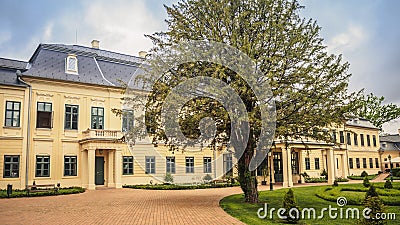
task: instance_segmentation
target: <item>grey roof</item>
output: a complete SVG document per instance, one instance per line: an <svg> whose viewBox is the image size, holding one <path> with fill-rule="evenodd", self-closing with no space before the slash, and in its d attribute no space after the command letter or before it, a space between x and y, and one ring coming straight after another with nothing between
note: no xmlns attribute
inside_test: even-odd
<svg viewBox="0 0 400 225"><path fill-rule="evenodd" d="M142 58L104 50L75 45L53 44L40 44L39 46L29 61L29 69L23 73L24 76L28 76L67 81L100 85L111 86L122 86L122 82L127 84L138 69L143 60ZM72 74L65 73L65 61L68 55L69 54L76 54L78 61L78 75Z"/></svg>
<svg viewBox="0 0 400 225"><path fill-rule="evenodd" d="M388 135L380 136L380 142L387 142L400 143L400 135L398 134L394 134L396 135Z"/></svg>
<svg viewBox="0 0 400 225"><path fill-rule="evenodd" d="M0 84L6 85L19 86L25 86L23 83L19 82L17 78L16 71L19 70L23 72L26 68L28 63L26 62L11 59L1 58L0 59Z"/></svg>
<svg viewBox="0 0 400 225"><path fill-rule="evenodd" d="M350 119L346 121L346 125L361 127L375 129L380 129L378 128L371 123L371 122L366 119L360 118L356 118L358 119Z"/></svg>

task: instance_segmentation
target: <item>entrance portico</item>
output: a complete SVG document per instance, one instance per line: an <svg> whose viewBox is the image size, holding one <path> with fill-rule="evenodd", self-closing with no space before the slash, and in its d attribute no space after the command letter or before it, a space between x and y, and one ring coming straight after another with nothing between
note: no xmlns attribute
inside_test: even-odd
<svg viewBox="0 0 400 225"><path fill-rule="evenodd" d="M96 131L94 134L97 138L90 137L80 141L82 158L83 163L81 164L82 186L90 190L95 190L96 186L102 186L116 188L121 188L122 186L121 182L122 168L122 151L125 147L125 143L118 141L117 135L112 135L112 137L107 137L110 135L104 135L105 131L101 131L102 135L100 137Z"/></svg>

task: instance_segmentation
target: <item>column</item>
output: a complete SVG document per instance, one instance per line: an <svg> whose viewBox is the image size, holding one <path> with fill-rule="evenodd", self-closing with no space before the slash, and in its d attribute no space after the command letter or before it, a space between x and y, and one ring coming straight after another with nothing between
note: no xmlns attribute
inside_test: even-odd
<svg viewBox="0 0 400 225"><path fill-rule="evenodd" d="M269 158L270 162L269 166L271 171L270 172L270 176L272 176L272 183L275 183L275 179L274 174L275 174L274 167L274 162L273 158L274 160L273 152L271 152L271 157Z"/></svg>
<svg viewBox="0 0 400 225"><path fill-rule="evenodd" d="M327 160L327 164L328 180L328 184L331 185L332 185L335 179L335 160L332 147L328 149L326 149Z"/></svg>
<svg viewBox="0 0 400 225"><path fill-rule="evenodd" d="M88 149L88 171L87 169L88 177L88 190L95 190L95 149Z"/></svg>
<svg viewBox="0 0 400 225"><path fill-rule="evenodd" d="M289 148L285 149L282 149L283 165L283 187L291 187L293 186L292 177L291 158L291 149Z"/></svg>
<svg viewBox="0 0 400 225"><path fill-rule="evenodd" d="M116 149L115 151L114 166L115 164L114 169L115 178L114 176L115 186L117 188L122 188L121 180L122 172L121 174L122 164L121 166L122 158L121 149Z"/></svg>
<svg viewBox="0 0 400 225"><path fill-rule="evenodd" d="M110 150L108 152L108 164L107 162L108 170L108 185L106 186L111 187L115 187L115 182L113 170L114 154L114 152Z"/></svg>
<svg viewBox="0 0 400 225"><path fill-rule="evenodd" d="M341 156L342 172L342 176L343 178L347 178L348 174L348 170L347 155L346 153L345 153L341 155L342 157Z"/></svg>

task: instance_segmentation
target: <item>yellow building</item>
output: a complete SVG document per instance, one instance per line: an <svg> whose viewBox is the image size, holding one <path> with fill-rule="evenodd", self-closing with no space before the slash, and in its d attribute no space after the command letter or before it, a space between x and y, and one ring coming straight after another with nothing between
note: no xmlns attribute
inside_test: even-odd
<svg viewBox="0 0 400 225"><path fill-rule="evenodd" d="M208 173L213 179L220 179L224 174L232 172L231 167L237 161L229 150L200 149L196 148L172 152L162 146L156 148L148 141L138 142L133 146L125 144L123 131L135 125L132 117L144 112L125 110L122 100L123 88L120 81L128 83L142 62L143 58L107 51L99 49L99 41L93 41L91 47L56 44L40 44L28 62L0 58L0 121L4 121L4 125L0 127L0 188L5 188L7 184L13 184L13 188L24 189L27 184L59 184L63 187L70 186L80 186L90 189L100 186L120 188L125 184L144 184L162 182L166 173L172 173L175 183L200 183ZM281 183L287 187L304 179L299 175L305 172L311 177L319 177L324 169L329 173L329 184L337 177L345 177L352 174L359 175L364 170L371 174L376 173L381 170L377 143L379 143L378 129L365 120L351 120L334 132L339 146L306 140L291 140L287 149L279 139L270 155L256 171L260 176L268 161L272 167L273 183ZM124 116L120 117L112 113L112 109L124 109Z"/></svg>
<svg viewBox="0 0 400 225"><path fill-rule="evenodd" d="M144 59L99 49L99 41L93 41L91 47L55 44L40 44L28 63L6 59L0 59L0 95L1 107L0 120L5 122L0 129L0 170L1 175L0 188L4 188L8 184L13 184L14 188L24 189L26 184L55 184L60 183L61 186L81 186L93 190L97 185L118 188L125 184L137 184L162 182L166 173L171 173L177 183L199 183L208 174L214 178L219 177L230 169L235 160L229 151L213 151L209 149L180 151L172 152L161 146L156 149L148 142L139 143L129 148L123 140L123 130L133 126L134 111L126 111L122 118L112 113L112 109L123 109L123 88L120 81L127 83Z"/></svg>
<svg viewBox="0 0 400 225"><path fill-rule="evenodd" d="M380 149L382 165L382 169L386 171L390 171L390 163L392 163L392 168L400 167L400 129L398 129L398 134L388 135L384 135L380 137L380 144L381 148Z"/></svg>

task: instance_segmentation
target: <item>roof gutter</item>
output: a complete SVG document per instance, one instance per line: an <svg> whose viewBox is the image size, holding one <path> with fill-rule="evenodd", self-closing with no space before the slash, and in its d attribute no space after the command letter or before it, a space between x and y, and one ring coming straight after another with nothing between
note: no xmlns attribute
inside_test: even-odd
<svg viewBox="0 0 400 225"><path fill-rule="evenodd" d="M25 185L27 186L29 182L29 162L30 144L30 138L31 134L30 130L31 124L31 118L30 114L32 90L32 86L21 79L21 71L17 70L19 71L16 72L18 81L28 86L29 90L28 107L27 106L28 110L27 129L27 134L26 153L26 159L25 178Z"/></svg>

